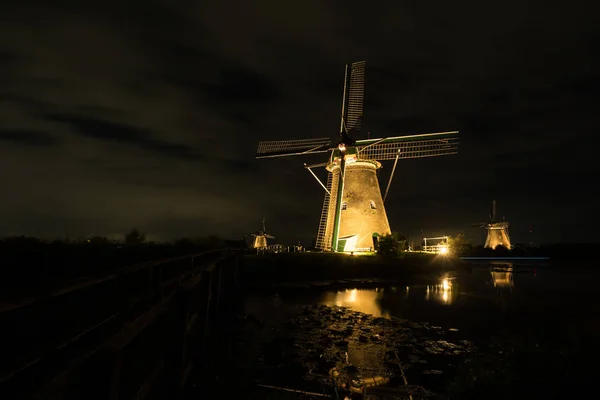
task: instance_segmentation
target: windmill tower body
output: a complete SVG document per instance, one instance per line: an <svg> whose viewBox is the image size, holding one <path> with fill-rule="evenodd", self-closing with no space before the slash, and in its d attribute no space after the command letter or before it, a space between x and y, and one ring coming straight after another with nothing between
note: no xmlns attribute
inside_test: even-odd
<svg viewBox="0 0 600 400"><path fill-rule="evenodd" d="M502 222L500 223L493 223L486 226L487 234L486 241L484 247L494 249L499 246L507 247L506 248L511 250L511 244L510 239L508 233L508 223Z"/></svg>
<svg viewBox="0 0 600 400"><path fill-rule="evenodd" d="M357 160L355 154L345 154L345 163L343 191L341 198L342 204L340 212L338 238L343 242L340 251L361 251L372 250L375 246L374 237L390 234L391 232L377 176L377 171L382 164L374 160ZM326 168L336 177L335 181L338 186L335 191L339 190L340 170L339 154ZM331 229L325 233L325 237L333 237L333 231L335 218L336 204L332 204L327 213L327 220L333 222L326 225Z"/></svg>
<svg viewBox="0 0 600 400"><path fill-rule="evenodd" d="M259 249L268 247L267 246L267 237L264 235L256 235L254 240L253 247L254 248Z"/></svg>
<svg viewBox="0 0 600 400"><path fill-rule="evenodd" d="M317 236L316 247L326 251L344 251L348 252L370 250L376 247L377 237L392 233L389 224L378 179L377 172L383 160L395 160L392 171L385 194L389 188L398 160L456 154L458 149L458 132L456 131L361 140L354 140L349 136L360 130L362 125L365 61L346 65L339 139L321 138L278 141L259 141L256 159L300 155L330 153L328 161L320 164L304 165L326 191ZM324 166L329 173L325 185L311 169Z"/></svg>
<svg viewBox="0 0 600 400"><path fill-rule="evenodd" d="M254 236L253 247L253 248L258 249L264 249L268 247L267 243L267 239L274 239L275 237L271 235L267 234L266 229L265 219L263 217L262 223L262 227L263 229L256 232L252 234Z"/></svg>
<svg viewBox="0 0 600 400"><path fill-rule="evenodd" d="M489 222L484 224L475 225L481 227L487 230L487 234L484 248L496 249L499 245L510 250L512 247L508 231L509 223L505 221L499 222L495 222L496 214L496 202L494 199L492 205Z"/></svg>

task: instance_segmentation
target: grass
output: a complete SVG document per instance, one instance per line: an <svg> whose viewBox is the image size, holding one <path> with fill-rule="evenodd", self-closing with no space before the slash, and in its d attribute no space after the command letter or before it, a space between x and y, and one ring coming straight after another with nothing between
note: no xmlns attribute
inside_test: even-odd
<svg viewBox="0 0 600 400"><path fill-rule="evenodd" d="M289 253L258 255L254 254L244 256L242 264L242 275L244 280L249 281L285 282L304 281L315 281L353 279L389 279L424 273L434 273L459 269L464 265L456 259L423 253L403 253L401 257L395 258L386 258L375 254L355 255L336 253L306 252L308 253Z"/></svg>

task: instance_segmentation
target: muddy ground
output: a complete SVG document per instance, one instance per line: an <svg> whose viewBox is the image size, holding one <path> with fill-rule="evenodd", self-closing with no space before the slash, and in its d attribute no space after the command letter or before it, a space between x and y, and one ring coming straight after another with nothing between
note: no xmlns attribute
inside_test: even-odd
<svg viewBox="0 0 600 400"><path fill-rule="evenodd" d="M478 348L457 329L396 318L377 318L342 307L304 306L291 308L264 321L250 315L238 317L236 327L230 331L227 347L228 364L210 369L214 379L196 385L244 392L246 398L363 398L376 399L433 398L443 399L456 392L457 374L468 375L470 365L479 357ZM477 383L474 374L471 382L466 382L467 386ZM227 386L234 379L237 387Z"/></svg>
<svg viewBox="0 0 600 400"><path fill-rule="evenodd" d="M204 356L208 368L196 372L191 382L189 399L207 398L206 393L219 392L208 398L234 397L248 399L351 398L390 399L395 398L486 399L585 398L597 388L597 361L600 357L600 302L593 284L599 277L588 272L524 271L515 274L508 284L485 268L455 279L446 292L429 292L429 286L414 285L402 292L386 286L376 294L377 288L359 290L355 301L348 303L353 291L335 292L341 288L286 288L280 298L276 290L267 288L242 294L237 317L222 330L212 356ZM355 309L343 308L339 305L349 305Z"/></svg>

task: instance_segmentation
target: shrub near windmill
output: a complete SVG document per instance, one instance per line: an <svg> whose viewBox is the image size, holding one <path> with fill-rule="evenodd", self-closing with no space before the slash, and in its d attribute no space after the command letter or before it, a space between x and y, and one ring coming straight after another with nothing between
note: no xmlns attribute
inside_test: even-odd
<svg viewBox="0 0 600 400"><path fill-rule="evenodd" d="M385 210L384 204L398 160L456 154L458 150L458 132L456 131L360 140L352 139L362 127L362 122L365 74L365 61L346 65L342 106L342 111L339 136L334 139L322 138L278 141L261 141L258 145L256 159L312 154L329 153L327 162L311 165L304 165L326 191L316 243L316 247L325 251L361 251L370 250L377 247L377 236L392 234ZM377 170L382 166L381 161L394 160L392 171L384 196L382 196L377 176ZM324 166L329 173L325 185L311 169Z"/></svg>

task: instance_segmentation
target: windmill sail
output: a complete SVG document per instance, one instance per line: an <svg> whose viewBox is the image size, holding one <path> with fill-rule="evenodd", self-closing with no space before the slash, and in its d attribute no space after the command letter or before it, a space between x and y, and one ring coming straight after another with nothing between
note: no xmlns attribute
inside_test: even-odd
<svg viewBox="0 0 600 400"><path fill-rule="evenodd" d="M326 192L323 204L319 228L317 235L316 247L321 250L328 251L332 250L332 240L335 221L334 217L337 203L337 196L340 185L340 175L339 170L328 173L327 186L328 192Z"/></svg>
<svg viewBox="0 0 600 400"><path fill-rule="evenodd" d="M328 251L370 251L377 248L379 242L377 238L391 233L377 175L382 161L450 155L457 154L459 142L457 131L357 140L355 134L363 128L364 91L365 87L365 61L346 64L342 102L339 138L322 138L291 140L267 141L259 141L256 159L325 153L329 153L328 161L321 164L305 165L326 192L322 208L316 243L317 248ZM328 172L327 184L323 184L310 168L325 167Z"/></svg>
<svg viewBox="0 0 600 400"><path fill-rule="evenodd" d="M490 211L489 220L487 223L473 224L473 226L483 228L487 230L487 235L485 245L484 243L484 248L488 248L495 249L499 246L501 246L511 250L512 246L508 230L510 224L506 221L496 222L496 201L493 200Z"/></svg>
<svg viewBox="0 0 600 400"><path fill-rule="evenodd" d="M314 138L310 139L289 140L279 141L260 141L258 145L256 156L257 159L285 156L321 153L328 152L330 147L329 145L331 140L328 138Z"/></svg>
<svg viewBox="0 0 600 400"><path fill-rule="evenodd" d="M331 231L331 221L329 217L331 212L330 209L332 201L335 201L335 193L332 200L331 195L333 187L334 189L333 180L333 173L329 172L326 185L326 190L324 199L322 209L315 247L321 250L331 250L331 235L329 234ZM337 183L335 186L337 194Z"/></svg>
<svg viewBox="0 0 600 400"><path fill-rule="evenodd" d="M419 158L457 154L459 141L458 131L443 132L423 134L364 140L357 141L358 155L359 159L389 160L396 159L397 155L399 159Z"/></svg>
<svg viewBox="0 0 600 400"><path fill-rule="evenodd" d="M346 79L344 87L344 95L343 99L341 128L340 132L352 133L356 131L360 131L362 127L363 115L364 94L365 76L365 61L361 61L350 64L346 66Z"/></svg>

